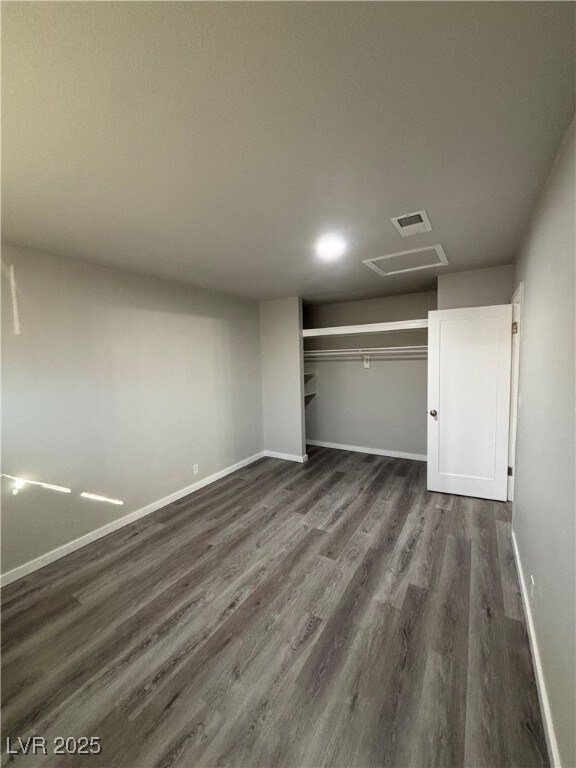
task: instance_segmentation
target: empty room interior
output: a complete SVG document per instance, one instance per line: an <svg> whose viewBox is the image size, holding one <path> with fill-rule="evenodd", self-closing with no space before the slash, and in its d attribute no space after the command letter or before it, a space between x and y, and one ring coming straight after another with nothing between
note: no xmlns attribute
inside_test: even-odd
<svg viewBox="0 0 576 768"><path fill-rule="evenodd" d="M576 768L576 390L575 386L576 266L576 4L569 2L2 2L2 361L1 571L2 765L41 768Z"/></svg>

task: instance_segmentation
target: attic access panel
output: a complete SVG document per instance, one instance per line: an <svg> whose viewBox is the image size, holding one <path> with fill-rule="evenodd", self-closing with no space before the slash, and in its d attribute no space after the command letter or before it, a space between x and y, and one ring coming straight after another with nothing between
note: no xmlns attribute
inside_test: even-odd
<svg viewBox="0 0 576 768"><path fill-rule="evenodd" d="M438 267L445 265L449 263L443 248L441 244L435 245L401 252L374 258L374 259L363 260L363 264L382 276L387 276L420 270Z"/></svg>

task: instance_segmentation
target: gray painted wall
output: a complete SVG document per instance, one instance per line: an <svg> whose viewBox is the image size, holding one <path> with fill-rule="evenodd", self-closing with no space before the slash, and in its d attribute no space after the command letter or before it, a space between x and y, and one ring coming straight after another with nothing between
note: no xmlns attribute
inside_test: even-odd
<svg viewBox="0 0 576 768"><path fill-rule="evenodd" d="M524 282L520 368L521 405L518 424L513 524L526 577L533 573L536 583L532 608L536 633L562 766L576 766L575 721L576 640L575 591L576 572L575 531L575 426L575 153L575 129L573 123L536 211L517 265L516 283Z"/></svg>
<svg viewBox="0 0 576 768"><path fill-rule="evenodd" d="M514 264L467 271L438 276L438 309L445 309L480 306L489 306L509 303L514 290Z"/></svg>
<svg viewBox="0 0 576 768"><path fill-rule="evenodd" d="M365 369L361 361L340 361L309 361L304 369L317 371L312 383L319 391L306 407L306 439L384 451L392 451L426 456L427 360L371 360L371 369ZM428 311L436 309L436 291L366 300L308 306L306 310L306 327L320 327L412 319L427 317ZM426 332L416 332L306 340L306 348L338 348L426 344Z"/></svg>
<svg viewBox="0 0 576 768"><path fill-rule="evenodd" d="M287 298L260 302L263 410L264 418L264 444L266 450L302 459L305 454L303 402L302 323L302 304L299 298Z"/></svg>
<svg viewBox="0 0 576 768"><path fill-rule="evenodd" d="M304 310L305 328L316 328L345 325L415 319L419 317L427 317L427 311L437 309L437 291L426 291L378 298L331 303L306 304Z"/></svg>
<svg viewBox="0 0 576 768"><path fill-rule="evenodd" d="M115 269L8 247L3 249L2 313L3 472L72 488L71 495L28 486L14 497L11 483L3 477L2 566L4 572L263 450L259 312L258 303ZM10 288L5 269L15 266L21 334L14 334ZM124 507L80 498L81 490L123 500ZM194 463L199 463L199 475L193 476Z"/></svg>
<svg viewBox="0 0 576 768"><path fill-rule="evenodd" d="M361 361L314 361L306 364L306 370L315 370L314 383L318 391L306 407L306 439L368 449L416 454L423 458L426 453L426 418L427 360L372 360L370 369L364 369Z"/></svg>

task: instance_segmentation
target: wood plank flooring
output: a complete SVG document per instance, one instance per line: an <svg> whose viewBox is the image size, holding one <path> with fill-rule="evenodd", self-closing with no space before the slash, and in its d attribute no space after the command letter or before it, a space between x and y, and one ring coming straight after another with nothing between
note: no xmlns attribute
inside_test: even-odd
<svg viewBox="0 0 576 768"><path fill-rule="evenodd" d="M426 492L424 463L318 448L311 448L305 466L267 458L96 542L2 590L2 765L146 768L234 766L266 767L375 766L522 768L549 765L517 578L511 551L509 505ZM99 736L103 747L101 755L53 755L55 736ZM49 755L6 755L6 737L25 739L32 734L47 738Z"/></svg>

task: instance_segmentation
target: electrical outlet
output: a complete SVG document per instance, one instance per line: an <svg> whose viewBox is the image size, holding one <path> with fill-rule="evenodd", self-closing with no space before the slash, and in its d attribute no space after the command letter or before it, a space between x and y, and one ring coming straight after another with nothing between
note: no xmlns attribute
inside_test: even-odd
<svg viewBox="0 0 576 768"><path fill-rule="evenodd" d="M193 467L193 474L196 475L199 473L199 466L198 464L194 464Z"/></svg>
<svg viewBox="0 0 576 768"><path fill-rule="evenodd" d="M533 602L534 597L535 581L534 576L530 574L530 601Z"/></svg>

